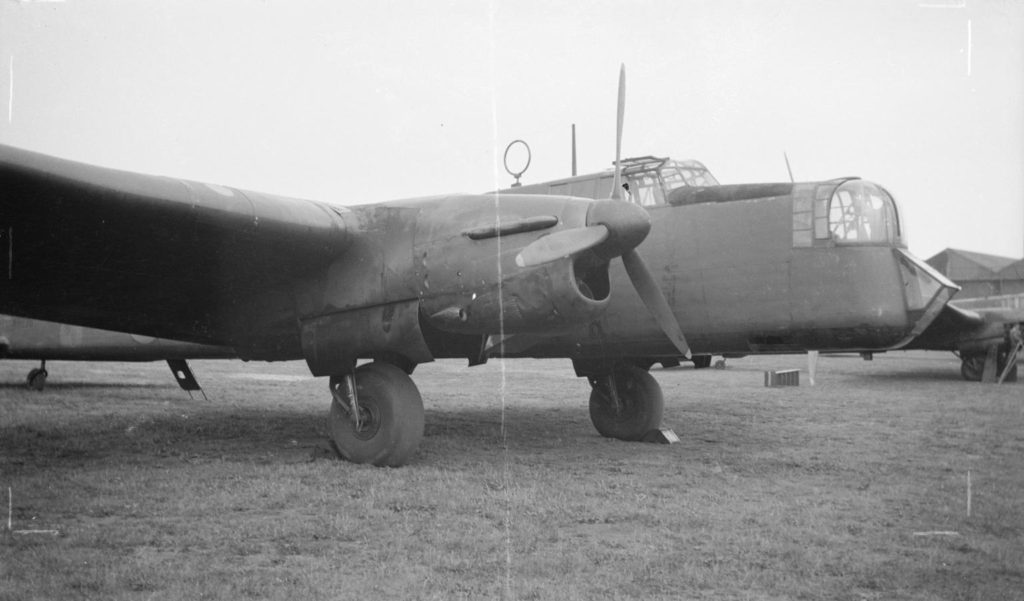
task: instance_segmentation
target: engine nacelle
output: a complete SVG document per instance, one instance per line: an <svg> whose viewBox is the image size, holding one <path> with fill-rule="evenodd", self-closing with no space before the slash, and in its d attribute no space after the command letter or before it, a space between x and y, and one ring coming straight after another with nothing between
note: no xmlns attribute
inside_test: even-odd
<svg viewBox="0 0 1024 601"><path fill-rule="evenodd" d="M602 314L608 305L607 262L596 264L591 256L566 257L534 266L517 265L516 256L528 245L541 237L567 228L578 227L585 223L590 202L566 197L510 196L499 197L460 197L448 199L420 216L417 222L414 256L422 315L437 329L462 334L547 333L594 320ZM480 210L483 198L491 201L495 210L484 213Z"/></svg>
<svg viewBox="0 0 1024 601"><path fill-rule="evenodd" d="M609 297L595 298L589 286L579 278L572 260L567 258L540 266L521 270L517 273L499 275L493 280L456 293L441 294L423 298L421 307L431 324L440 329L463 334L528 333L546 333L597 319L607 306Z"/></svg>

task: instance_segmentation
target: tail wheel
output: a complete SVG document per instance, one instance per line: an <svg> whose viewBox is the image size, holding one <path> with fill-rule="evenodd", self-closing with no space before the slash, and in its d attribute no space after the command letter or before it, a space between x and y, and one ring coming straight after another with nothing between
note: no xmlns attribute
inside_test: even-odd
<svg viewBox="0 0 1024 601"><path fill-rule="evenodd" d="M356 368L355 375L357 398L357 409L360 413L359 426L347 410L336 400L332 401L329 420L331 438L342 458L355 463L368 463L378 466L398 467L408 462L418 447L423 437L425 419L422 398L411 378L400 368L388 363L376 362Z"/></svg>
<svg viewBox="0 0 1024 601"><path fill-rule="evenodd" d="M658 429L661 425L664 411L664 401L660 387L655 379L647 372L633 365L622 365L616 367L610 376L596 378L592 378L592 391L589 404L591 420L599 433L605 437L628 441L641 441L650 431Z"/></svg>

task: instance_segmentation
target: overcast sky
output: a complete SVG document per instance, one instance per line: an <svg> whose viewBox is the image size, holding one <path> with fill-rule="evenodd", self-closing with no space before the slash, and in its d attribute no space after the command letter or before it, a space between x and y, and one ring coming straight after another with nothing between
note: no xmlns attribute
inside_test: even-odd
<svg viewBox="0 0 1024 601"><path fill-rule="evenodd" d="M649 154L702 160L723 183L786 181L785 151L798 181L857 175L886 186L901 204L909 226L911 251L926 258L947 247L1018 257L1024 255L1024 0L649 1L613 2L526 0L399 2L112 1L0 2L0 143L107 166L348 204L454 192L481 192L512 183L500 162L507 142L522 137L534 154L525 183L569 175L569 124L577 123L580 172L604 170L613 160L616 84L620 62L628 69L625 156Z"/></svg>

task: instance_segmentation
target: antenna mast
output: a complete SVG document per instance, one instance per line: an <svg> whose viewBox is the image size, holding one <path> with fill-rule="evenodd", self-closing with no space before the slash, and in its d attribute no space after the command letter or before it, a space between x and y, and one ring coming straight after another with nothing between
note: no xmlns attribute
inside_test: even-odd
<svg viewBox="0 0 1024 601"><path fill-rule="evenodd" d="M577 173L577 166L576 143L576 127L574 122L571 127L571 151L572 155L571 160L571 175L576 177Z"/></svg>

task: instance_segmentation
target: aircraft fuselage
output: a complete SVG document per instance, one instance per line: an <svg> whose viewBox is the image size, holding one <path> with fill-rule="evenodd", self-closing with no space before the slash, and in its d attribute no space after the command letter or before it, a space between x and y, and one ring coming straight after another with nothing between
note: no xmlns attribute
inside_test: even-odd
<svg viewBox="0 0 1024 601"><path fill-rule="evenodd" d="M789 195L729 202L650 207L652 232L638 249L659 278L694 352L705 354L733 354L791 352L811 350L879 350L891 348L904 342L922 316L920 301L908 300L901 265L909 261L901 251L889 244L793 246L793 198ZM587 335L573 337L584 355L614 353L643 356L659 352L672 355L673 349L644 309L620 265L613 263L610 275L613 291L610 305L601 319L586 328ZM545 354L562 355L566 349L547 344Z"/></svg>

